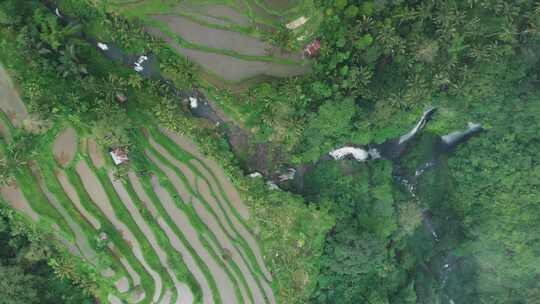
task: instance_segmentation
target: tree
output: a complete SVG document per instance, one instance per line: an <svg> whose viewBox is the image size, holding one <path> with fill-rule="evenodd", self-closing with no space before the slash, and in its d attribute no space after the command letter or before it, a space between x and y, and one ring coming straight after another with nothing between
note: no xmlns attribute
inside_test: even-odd
<svg viewBox="0 0 540 304"><path fill-rule="evenodd" d="M37 282L37 277L32 275L26 274L20 266L5 266L0 264L0 295L1 293L0 302L2 304L27 304L40 303L40 299L38 297L38 293L35 287L35 283Z"/></svg>

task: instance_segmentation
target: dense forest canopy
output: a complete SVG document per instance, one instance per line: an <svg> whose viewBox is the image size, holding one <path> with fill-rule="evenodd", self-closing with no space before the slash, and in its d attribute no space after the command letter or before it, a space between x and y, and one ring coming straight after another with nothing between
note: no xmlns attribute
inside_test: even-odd
<svg viewBox="0 0 540 304"><path fill-rule="evenodd" d="M59 257L57 250L50 242L54 239L50 236L41 235L28 229L12 211L2 206L0 210L0 289L1 298L0 304L66 303L89 304L93 302L92 298L80 286L76 286L66 277L59 277L54 268L48 264L51 260Z"/></svg>
<svg viewBox="0 0 540 304"><path fill-rule="evenodd" d="M349 161L319 163L305 178L305 200L310 209L299 207L300 199L287 193L269 193L262 182L250 182L261 214L280 226L287 213L309 218L309 222L294 222L293 236L285 241L275 240L280 230L269 230L266 238L275 241L263 246L287 280L279 282L279 292L293 303L428 303L537 303L540 296L540 208L540 165L538 159L540 148L540 2L531 0L425 1L398 1L321 0L313 2L322 19L313 36L321 41L321 55L312 62L312 72L305 76L259 84L239 93L211 91L226 105L236 110L243 126L259 141L266 141L287 153L285 161L295 164L312 163L332 149L345 144L379 143L405 133L427 106L437 107L437 113L425 131L398 162L380 160L368 163ZM160 94L160 87L110 63L80 39L81 32L113 39L131 51L155 51L162 62L162 71L183 86L203 86L191 64L140 31L138 20L127 20L93 5L94 1L58 1L88 25L62 27L47 9L12 0L0 0L1 61L9 61L23 83L22 94L33 112L43 120L68 120L96 133L103 144L129 147L137 166L139 134L133 131L134 117L114 101L116 91L121 91L162 122L194 130L210 150L228 150L219 155L236 166L242 163L232 157L220 133L185 118L187 112L170 96ZM437 166L420 177L414 195L395 178L396 167L412 176L418 166L432 157L433 144L441 135L466 127L467 122L480 122L486 131L437 159ZM10 241L9 254L2 258L3 274L17 273L0 280L0 286L29 284L51 274L42 261L28 264L22 257L33 244ZM0 165L0 177L5 183L41 145L32 135L21 135ZM25 297L53 296L33 285ZM84 297L63 283L55 287L67 290L74 301ZM93 19L105 20L111 27L101 31ZM11 238L8 227L0 232L6 243ZM294 271L282 267L294 259ZM305 247L303 241L311 238L315 242Z"/></svg>
<svg viewBox="0 0 540 304"><path fill-rule="evenodd" d="M533 1L325 1L322 5L326 14L319 33L325 47L315 66L318 76L310 88L313 102L320 105L318 113L308 120L301 152L305 159L312 160L337 145L349 142L380 142L396 134L414 119L409 115L431 104L440 108L430 129L441 136L454 128L464 128L468 120L483 123L487 131L455 151L432 172L422 178L416 198L396 190L383 191L391 202L390 210L382 203L375 204L371 195L381 184L368 191L365 177L329 175L332 170L319 169L314 188L320 190L318 197L333 200L338 223L328 236L318 288L313 298L316 303L388 303L511 303L535 303L539 289L537 277L540 261L537 254L538 210L538 127L540 104L538 87L540 6ZM433 135L425 134L400 164L412 172ZM434 242L425 223L428 215L441 240ZM391 179L389 172L374 172L378 179ZM444 268L448 263L453 268L445 273Z"/></svg>

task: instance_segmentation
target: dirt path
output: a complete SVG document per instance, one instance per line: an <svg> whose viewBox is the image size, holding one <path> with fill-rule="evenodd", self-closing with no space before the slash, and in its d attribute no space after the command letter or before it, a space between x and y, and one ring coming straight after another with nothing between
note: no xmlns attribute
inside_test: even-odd
<svg viewBox="0 0 540 304"><path fill-rule="evenodd" d="M172 246L182 257L183 261L190 272L194 277L201 289L203 298L203 304L210 304L214 303L212 295L212 291L206 278L188 249L187 249L164 219L160 217L157 209L152 201L148 196L138 178L134 172L130 171L128 175L129 180L134 190L139 198L143 202L150 212L153 218L155 218L161 229L164 231Z"/></svg>
<svg viewBox="0 0 540 304"><path fill-rule="evenodd" d="M21 127L23 120L28 117L28 112L23 102L20 98L18 93L14 86L12 81L6 70L0 65L0 108L8 117L12 123L16 127Z"/></svg>
<svg viewBox="0 0 540 304"><path fill-rule="evenodd" d="M189 218L177 207L168 192L162 187L159 184L158 178L155 175L151 178L153 190L160 200L164 208L170 217L174 219L177 226L197 254L206 264L217 286L222 303L240 303L237 298L234 290L234 284L221 267L214 259L203 245L195 228L191 226Z"/></svg>
<svg viewBox="0 0 540 304"><path fill-rule="evenodd" d="M69 180L65 173L62 171L56 171L55 174L64 191L79 213L81 213L84 218L92 225L94 229L99 230L101 227L100 221L95 218L82 204L76 190Z"/></svg>
<svg viewBox="0 0 540 304"><path fill-rule="evenodd" d="M94 138L89 138L87 141L88 152L91 160L93 164L97 169L101 168L105 165L105 161L102 152L100 148L96 142Z"/></svg>
<svg viewBox="0 0 540 304"><path fill-rule="evenodd" d="M38 222L40 217L31 207L27 200L18 186L14 181L10 184L5 186L0 187L0 193L3 199L11 205L15 209L30 217L34 222Z"/></svg>
<svg viewBox="0 0 540 304"><path fill-rule="evenodd" d="M53 155L57 162L63 167L73 160L76 152L77 146L77 136L76 132L71 126L59 133L59 134L54 141L52 147Z"/></svg>
<svg viewBox="0 0 540 304"><path fill-rule="evenodd" d="M162 39L181 54L185 56L190 60L196 63L206 70L222 79L226 81L235 83L257 77L257 76L286 77L302 75L309 71L309 65L292 65L261 61L248 61L226 55L207 52L183 47L175 42L170 38L163 34L159 29L153 28L146 28L148 33Z"/></svg>
<svg viewBox="0 0 540 304"><path fill-rule="evenodd" d="M161 279L158 273L150 267L145 258L139 243L137 239L125 224L117 217L113 207L101 183L93 171L88 166L85 161L79 161L75 168L83 183L83 186L94 203L102 212L102 213L122 235L124 239L130 246L134 255L155 282L155 289L153 297L153 301L156 302L159 300L163 286Z"/></svg>
<svg viewBox="0 0 540 304"><path fill-rule="evenodd" d="M178 280L174 271L168 264L168 258L166 252L162 249L158 243L155 235L149 225L144 219L123 185L121 181L115 180L113 171L108 172L109 179L118 195L121 199L124 205L128 210L132 218L151 245L154 251L158 257L162 266L166 269L172 280L178 295L178 298L182 304L189 304L193 303L194 299L192 292L186 284L182 283Z"/></svg>
<svg viewBox="0 0 540 304"><path fill-rule="evenodd" d="M30 164L30 169L36 178L41 191L44 194L48 201L58 212L64 219L75 236L76 245L82 253L83 255L90 263L95 264L97 258L97 254L90 244L87 236L84 232L80 225L73 219L67 211L58 200L54 194L50 192L45 183L39 169L35 164Z"/></svg>

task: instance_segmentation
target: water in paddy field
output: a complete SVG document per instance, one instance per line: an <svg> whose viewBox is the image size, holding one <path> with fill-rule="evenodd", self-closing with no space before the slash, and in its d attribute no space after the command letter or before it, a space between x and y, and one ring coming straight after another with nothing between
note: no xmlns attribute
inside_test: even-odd
<svg viewBox="0 0 540 304"><path fill-rule="evenodd" d="M285 10L290 9L296 6L301 1L297 0L265 0L264 2L268 7L273 9L276 10Z"/></svg>

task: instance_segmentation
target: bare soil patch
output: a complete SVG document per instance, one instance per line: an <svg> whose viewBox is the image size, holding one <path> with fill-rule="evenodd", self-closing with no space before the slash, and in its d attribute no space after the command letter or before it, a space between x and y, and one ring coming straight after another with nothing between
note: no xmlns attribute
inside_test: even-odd
<svg viewBox="0 0 540 304"><path fill-rule="evenodd" d="M3 199L11 205L15 209L30 217L35 223L39 220L40 216L34 211L24 195L16 183L12 182L10 185L2 186L0 189L0 193Z"/></svg>
<svg viewBox="0 0 540 304"><path fill-rule="evenodd" d="M77 149L77 136L76 132L72 127L68 127L59 134L56 138L53 143L53 154L57 162L63 167L73 160Z"/></svg>
<svg viewBox="0 0 540 304"><path fill-rule="evenodd" d="M15 87L9 75L5 69L0 65L0 109L7 115L11 122L15 127L21 127L23 120L28 117L28 112Z"/></svg>
<svg viewBox="0 0 540 304"><path fill-rule="evenodd" d="M125 292L129 291L129 281L127 277L123 276L115 282L115 286L117 290L121 293L125 293Z"/></svg>
<svg viewBox="0 0 540 304"><path fill-rule="evenodd" d="M97 169L101 168L105 165L105 161L101 150L94 138L89 138L87 142L89 156L93 164Z"/></svg>
<svg viewBox="0 0 540 304"><path fill-rule="evenodd" d="M123 303L119 298L112 294L109 294L107 299L110 304L123 304Z"/></svg>

